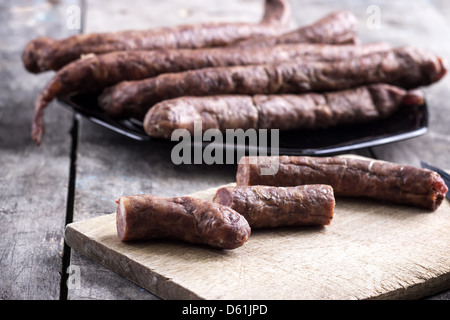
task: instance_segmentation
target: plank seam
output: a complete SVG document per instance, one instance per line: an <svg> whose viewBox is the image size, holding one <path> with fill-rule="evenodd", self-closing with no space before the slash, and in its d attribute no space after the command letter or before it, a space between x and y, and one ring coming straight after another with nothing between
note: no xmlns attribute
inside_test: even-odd
<svg viewBox="0 0 450 320"><path fill-rule="evenodd" d="M76 115L74 115L72 125L70 132L71 138L70 162L69 175L69 179L67 199L66 213L65 222L65 226L73 221L75 192L76 176L77 150L78 146L79 120ZM67 270L70 264L71 249L64 240L64 244L62 260L62 267L60 289L60 300L67 300L68 293L68 289L66 284L68 277Z"/></svg>

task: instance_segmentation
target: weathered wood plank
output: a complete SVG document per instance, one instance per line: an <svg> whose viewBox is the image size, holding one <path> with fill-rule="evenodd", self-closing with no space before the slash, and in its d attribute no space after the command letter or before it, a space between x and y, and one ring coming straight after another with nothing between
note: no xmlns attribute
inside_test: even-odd
<svg viewBox="0 0 450 320"><path fill-rule="evenodd" d="M47 35L59 37L77 32L66 28L66 6L68 2L61 1L60 5L52 5L48 2L33 2L35 7L19 4L4 6L0 11L0 20L5 28L0 29L0 94L0 230L2 237L0 244L0 299L28 300L41 299L59 299L62 267L63 235L65 223L67 191L69 176L72 114L52 104L49 109L45 119L48 130L42 145L38 148L30 138L32 112L34 99L52 74L31 75L25 71L21 62L21 53L26 42L38 36Z"/></svg>

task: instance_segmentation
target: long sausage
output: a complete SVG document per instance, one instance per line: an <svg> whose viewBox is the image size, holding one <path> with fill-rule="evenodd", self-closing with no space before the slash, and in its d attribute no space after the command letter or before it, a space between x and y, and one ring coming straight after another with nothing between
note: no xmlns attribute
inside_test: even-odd
<svg viewBox="0 0 450 320"><path fill-rule="evenodd" d="M213 202L190 197L165 198L153 195L120 196L117 202L116 223L118 238L122 241L135 241L153 239L174 239L196 244L205 244L216 248L229 249L234 249L243 245L247 240L251 232L250 226L244 217L230 208Z"/></svg>
<svg viewBox="0 0 450 320"><path fill-rule="evenodd" d="M176 73L166 73L153 78L136 81L124 81L114 86L106 88L98 99L100 107L109 115L117 117L128 116L143 119L147 111L157 102L182 96L201 96L227 94L272 94L318 92L346 89L366 84L379 83L385 83L407 88L414 88L436 82L446 74L446 68L442 59L435 55L419 48L409 47L404 47L381 52L372 53L355 59L332 62L317 62L307 63L294 61L276 64L207 68Z"/></svg>
<svg viewBox="0 0 450 320"><path fill-rule="evenodd" d="M334 126L369 122L388 117L401 106L420 105L425 101L419 90L411 91L385 84L375 84L335 92L319 93L264 95L225 95L198 97L181 97L160 102L151 108L146 115L144 121L144 129L148 135L157 138L170 139L174 129L185 129L194 135L194 122L201 122L203 132L209 129L216 129L223 132L227 129L275 129L284 130L329 128Z"/></svg>
<svg viewBox="0 0 450 320"><path fill-rule="evenodd" d="M227 206L243 215L248 222L251 228L267 228L291 226L314 225L329 225L334 215L335 200L332 187L325 185L302 185L304 186L286 187L252 186L223 187L218 189L213 199L214 202Z"/></svg>
<svg viewBox="0 0 450 320"><path fill-rule="evenodd" d="M385 201L411 205L435 211L441 204L448 189L441 177L436 173L429 170L387 162L353 158L335 157L279 156L281 157L242 157L238 165L236 177L238 186L259 185L284 186L292 186L308 184L327 184L332 186L336 196L367 197Z"/></svg>
<svg viewBox="0 0 450 320"><path fill-rule="evenodd" d="M25 68L29 71L35 73L51 70L57 70L72 61L79 59L81 55L92 53L98 54L115 51L191 48L213 47L227 45L236 41L256 36L271 36L280 34L286 31L291 12L288 0L265 0L265 12L260 23L248 23L240 22L230 23L224 22L216 23L212 22L157 28L146 30L130 30L113 32L82 34L59 40L42 37L29 42L23 51L22 58Z"/></svg>
<svg viewBox="0 0 450 320"><path fill-rule="evenodd" d="M242 48L263 47L267 47L280 44L299 43L313 43L336 44L353 44L357 43L358 20L353 13L343 10L330 13L314 23L283 34L278 36L255 37L239 41L235 45Z"/></svg>
<svg viewBox="0 0 450 320"><path fill-rule="evenodd" d="M99 92L105 88L125 80L139 80L152 77L165 73L171 73L210 67L249 65L267 63L276 63L294 60L311 61L333 61L347 59L372 53L389 50L390 46L386 43L378 42L358 46L352 45L330 45L308 44L279 45L272 47L245 50L235 47L194 49L135 51L123 51L108 53L80 59L68 64L57 72L38 96L35 102L35 110L33 134L33 139L39 143L44 129L42 119L45 107L57 96L72 93L78 93Z"/></svg>

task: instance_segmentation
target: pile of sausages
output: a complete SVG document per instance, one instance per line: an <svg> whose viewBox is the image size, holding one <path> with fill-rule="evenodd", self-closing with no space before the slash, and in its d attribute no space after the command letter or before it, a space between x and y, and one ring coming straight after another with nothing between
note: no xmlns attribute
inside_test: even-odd
<svg viewBox="0 0 450 320"><path fill-rule="evenodd" d="M230 129L314 129L370 121L389 116L402 105L423 104L423 97L418 88L434 83L446 75L446 66L441 58L425 50L409 46L394 49L387 43L360 43L357 37L357 20L353 14L347 11L332 12L314 23L292 30L288 29L291 13L288 0L265 0L264 15L259 23L203 23L135 31L83 34L60 40L41 38L30 41L24 50L22 58L26 69L34 73L52 70L57 72L35 100L31 139L40 145L44 129L43 116L45 107L56 97L69 94L98 94L98 104L109 117L134 118L141 121L147 134L153 137L168 139L176 128L183 128L193 131L193 121L203 121L203 131L213 128L221 130Z"/></svg>
<svg viewBox="0 0 450 320"><path fill-rule="evenodd" d="M238 165L236 177L236 186L219 187L212 201L202 200L192 197L163 198L155 195L144 195L122 196L117 201L116 223L118 236L121 241L133 241L155 239L174 239L196 244L200 244L222 249L234 249L243 245L249 239L252 228L270 228L312 225L329 225L334 217L335 196L372 198L380 201L412 206L432 211L436 210L441 204L448 189L442 178L435 172L426 169L367 159L339 157L312 157L282 156L280 157L242 157ZM270 174L263 170L275 165L277 170Z"/></svg>

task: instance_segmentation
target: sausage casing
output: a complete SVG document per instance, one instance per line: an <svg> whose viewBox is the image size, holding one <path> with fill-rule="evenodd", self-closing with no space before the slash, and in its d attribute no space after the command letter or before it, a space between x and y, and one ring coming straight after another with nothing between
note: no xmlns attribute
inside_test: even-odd
<svg viewBox="0 0 450 320"><path fill-rule="evenodd" d="M243 216L230 208L213 202L190 197L165 198L153 195L136 195L132 196L122 196L117 201L116 223L118 236L121 241L132 241L154 239L174 239L196 244L205 244L216 248L227 249L233 249L241 246L247 241L251 231L248 223Z"/></svg>
<svg viewBox="0 0 450 320"><path fill-rule="evenodd" d="M358 20L353 13L345 10L338 10L327 15L310 25L304 26L292 31L287 32L277 36L255 37L239 41L236 45L243 48L260 47L270 47L278 44L297 43L316 43L339 44L353 44L357 43Z"/></svg>
<svg viewBox="0 0 450 320"><path fill-rule="evenodd" d="M289 226L316 225L326 225L330 224L334 214L335 201L332 187L327 185L306 185L291 187L280 187L260 186L249 186L223 187L218 189L214 197L213 201L220 204L228 206L244 216L252 228L265 228Z"/></svg>
<svg viewBox="0 0 450 320"><path fill-rule="evenodd" d="M37 73L49 70L58 70L65 65L85 54L99 54L116 51L129 50L146 50L192 48L214 47L228 45L234 42L256 36L273 36L283 33L286 29L291 12L289 3L285 0L265 0L264 15L259 23L235 22L207 22L188 25L181 25L162 27L145 30L123 30L112 32L81 34L62 39L53 39L45 37L40 37L29 42L23 51L22 58L25 67L29 72Z"/></svg>
<svg viewBox="0 0 450 320"><path fill-rule="evenodd" d="M320 129L343 125L364 123L388 117L402 106L419 105L424 102L422 93L418 90L408 91L398 87L385 84L376 84L349 89L323 93L256 95L223 95L196 97L181 97L162 101L153 106L147 113L143 122L146 133L151 137L170 139L173 132L177 129L185 129L194 135L194 122L201 122L203 131L210 129L216 129L224 132L228 129L277 129L281 130Z"/></svg>
<svg viewBox="0 0 450 320"><path fill-rule="evenodd" d="M281 157L242 157L238 165L236 178L238 185L257 185L290 186L309 184L327 184L332 186L336 196L366 197L425 208L431 210L436 210L442 202L448 189L441 177L435 172L425 169L382 161L342 157L279 156ZM276 169L267 174L267 170L263 175L262 169L270 166Z"/></svg>

